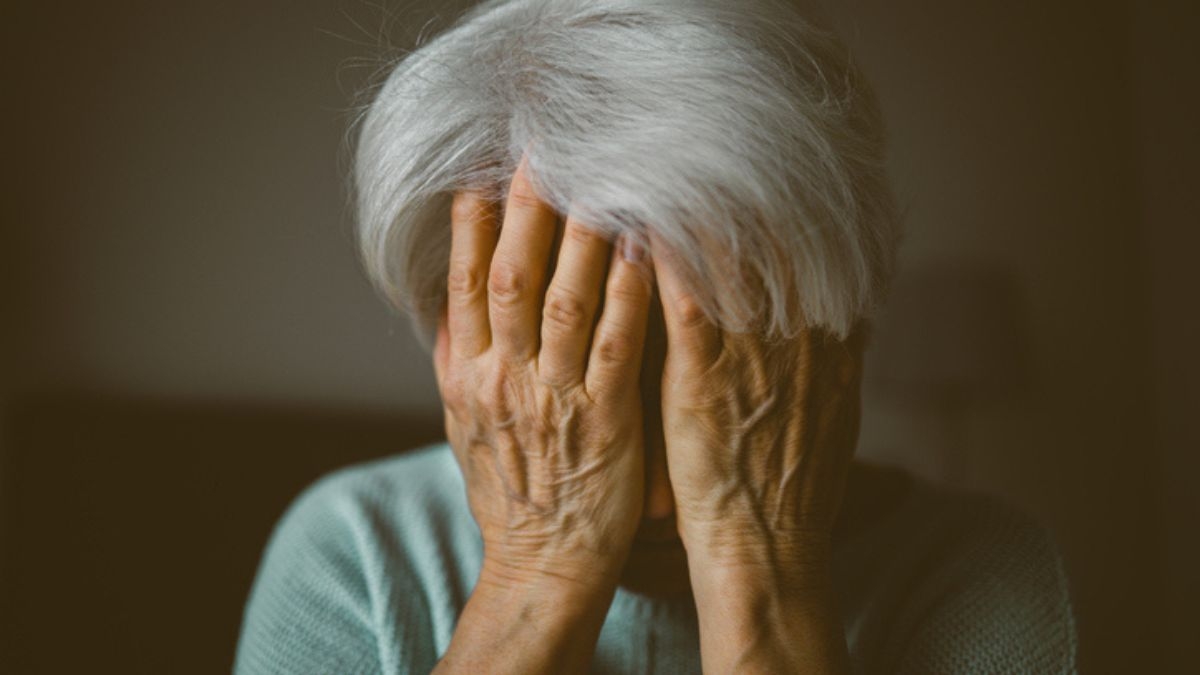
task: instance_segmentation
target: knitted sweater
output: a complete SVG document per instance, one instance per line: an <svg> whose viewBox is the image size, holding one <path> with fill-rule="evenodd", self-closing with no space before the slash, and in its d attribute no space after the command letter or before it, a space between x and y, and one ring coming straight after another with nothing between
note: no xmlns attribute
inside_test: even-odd
<svg viewBox="0 0 1200 675"><path fill-rule="evenodd" d="M406 454L344 469L324 477L299 496L278 524L267 547L245 611L235 666L237 675L276 673L428 673L449 646L457 618L470 594L482 561L482 543L466 502L464 485L449 446L440 442ZM834 573L851 661L857 673L1075 673L1076 635L1065 576L1052 539L1035 521L991 498L952 492L914 479L897 507L865 529L835 542ZM659 600L618 589L603 626L592 663L592 673L701 673L697 616L691 597Z"/></svg>

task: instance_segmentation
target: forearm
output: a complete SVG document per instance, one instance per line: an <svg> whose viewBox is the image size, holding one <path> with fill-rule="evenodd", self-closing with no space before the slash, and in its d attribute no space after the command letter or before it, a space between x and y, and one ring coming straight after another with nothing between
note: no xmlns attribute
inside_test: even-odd
<svg viewBox="0 0 1200 675"><path fill-rule="evenodd" d="M710 674L741 673L790 673L824 675L849 673L849 659L835 593L827 565L810 566L803 571L770 569L758 567L704 569L703 562L697 561L693 587L699 618L703 671Z"/></svg>
<svg viewBox="0 0 1200 675"><path fill-rule="evenodd" d="M615 584L610 582L586 586L560 579L546 578L535 581L495 576L485 569L460 618L448 650L433 672L441 675L456 673L534 674L545 673L584 672L588 670L597 640L615 590Z"/></svg>

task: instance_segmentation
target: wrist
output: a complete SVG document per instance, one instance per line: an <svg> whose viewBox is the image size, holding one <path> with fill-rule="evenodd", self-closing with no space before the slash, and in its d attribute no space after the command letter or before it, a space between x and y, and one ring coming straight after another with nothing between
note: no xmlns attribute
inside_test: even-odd
<svg viewBox="0 0 1200 675"><path fill-rule="evenodd" d="M813 547L805 554L747 556L726 554L713 558L688 559L700 627L702 656L706 671L757 673L792 672L845 672L848 657L828 552Z"/></svg>
<svg viewBox="0 0 1200 675"><path fill-rule="evenodd" d="M800 594L764 590L760 584L729 588L727 593L697 597L702 660L706 672L735 672L748 674L794 672L831 674L848 672L849 659L844 630L833 589L812 587Z"/></svg>
<svg viewBox="0 0 1200 675"><path fill-rule="evenodd" d="M615 590L615 583L581 583L578 579L550 574L515 573L508 567L485 560L479 578L458 622L450 647L440 663L437 672L552 673L586 671Z"/></svg>
<svg viewBox="0 0 1200 675"><path fill-rule="evenodd" d="M725 524L710 528L691 528L681 533L687 552L694 583L704 583L707 577L720 577L714 583L771 583L802 587L827 583L830 575L832 556L832 542L830 534L823 530L804 530L800 529L763 531L753 526L732 526Z"/></svg>
<svg viewBox="0 0 1200 675"><path fill-rule="evenodd" d="M588 570L581 565L557 564L528 561L522 564L501 561L485 556L476 585L476 592L481 592L493 597L521 598L563 604L570 607L584 607L602 603L615 592L618 577L616 573L604 573L598 569Z"/></svg>
<svg viewBox="0 0 1200 675"><path fill-rule="evenodd" d="M739 557L723 556L718 559L700 557L693 559L689 554L689 571L692 588L698 602L735 614L752 614L766 604L780 607L792 612L805 612L813 608L820 610L827 606L835 595L831 561L826 555L814 553L806 556L767 557L750 560Z"/></svg>

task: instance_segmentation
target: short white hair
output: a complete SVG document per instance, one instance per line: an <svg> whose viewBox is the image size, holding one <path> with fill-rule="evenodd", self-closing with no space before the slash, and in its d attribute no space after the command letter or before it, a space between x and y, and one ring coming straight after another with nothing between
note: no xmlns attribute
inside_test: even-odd
<svg viewBox="0 0 1200 675"><path fill-rule="evenodd" d="M884 130L875 97L841 42L811 11L787 0L489 0L471 9L445 30L399 59L362 117L354 163L359 249L368 275L386 299L415 318L416 335L429 350L446 293L452 196L459 189L477 190L501 204L522 154L527 152L536 192L554 209L611 238L622 231L644 245L650 229L662 241L708 318L727 330L789 337L808 327L822 327L842 339L880 303L891 278L900 231L896 207L884 172Z"/></svg>

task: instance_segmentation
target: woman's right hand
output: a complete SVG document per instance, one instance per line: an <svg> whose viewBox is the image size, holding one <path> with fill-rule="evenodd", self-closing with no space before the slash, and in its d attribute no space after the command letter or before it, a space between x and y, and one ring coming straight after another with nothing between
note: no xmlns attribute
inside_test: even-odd
<svg viewBox="0 0 1200 675"><path fill-rule="evenodd" d="M522 586L543 583L614 588L642 514L644 477L642 404L638 385L653 279L647 255L630 262L607 241L568 216L552 280L545 285L557 227L556 213L536 196L523 159L510 185L502 228L497 230L496 206L467 191L456 195L452 207L452 233L447 302L440 319L434 357L445 413L446 432L466 482L470 507L484 538L484 562L479 584ZM600 321L594 321L604 292Z"/></svg>

